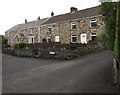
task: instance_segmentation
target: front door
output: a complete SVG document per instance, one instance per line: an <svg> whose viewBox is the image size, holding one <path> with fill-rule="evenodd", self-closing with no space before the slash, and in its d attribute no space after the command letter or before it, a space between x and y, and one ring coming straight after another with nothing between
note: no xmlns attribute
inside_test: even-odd
<svg viewBox="0 0 120 95"><path fill-rule="evenodd" d="M81 43L84 44L82 43L87 43L86 33L82 33L81 36Z"/></svg>

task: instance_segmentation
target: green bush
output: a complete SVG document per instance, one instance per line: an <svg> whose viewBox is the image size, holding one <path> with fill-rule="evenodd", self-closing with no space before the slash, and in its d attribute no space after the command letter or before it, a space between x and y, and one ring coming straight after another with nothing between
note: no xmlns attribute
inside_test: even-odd
<svg viewBox="0 0 120 95"><path fill-rule="evenodd" d="M7 45L8 39L7 38L3 38L1 39L0 40L0 44L5 45Z"/></svg>
<svg viewBox="0 0 120 95"><path fill-rule="evenodd" d="M17 49L18 48L22 48L26 47L26 42L22 41L17 43L16 44Z"/></svg>
<svg viewBox="0 0 120 95"><path fill-rule="evenodd" d="M105 27L104 31L105 33L105 37L106 45L108 49L113 50L114 48L115 35L116 27L116 15L117 3L115 2L105 2L101 4L100 7L100 11L99 9L100 14L104 15L100 18L102 18L102 21L104 21Z"/></svg>
<svg viewBox="0 0 120 95"><path fill-rule="evenodd" d="M105 32L100 32L97 36L97 40L105 40Z"/></svg>

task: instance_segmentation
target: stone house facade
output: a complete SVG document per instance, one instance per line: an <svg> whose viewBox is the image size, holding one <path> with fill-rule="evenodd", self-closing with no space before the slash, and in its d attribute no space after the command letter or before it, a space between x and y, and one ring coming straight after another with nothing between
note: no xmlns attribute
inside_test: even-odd
<svg viewBox="0 0 120 95"><path fill-rule="evenodd" d="M70 12L65 14L54 16L54 14L52 11L51 16L52 17L42 19L38 18L38 20L30 22L26 22L28 21L26 19L24 24L20 24L15 26L9 30L5 32L6 36L9 40L9 44L14 44L17 42L21 41L25 41L28 43L35 43L52 42L60 42L61 44L64 43L68 44L73 43L86 43L86 44L90 41L95 40L95 39L97 35L98 34L103 31L104 27L104 24L101 19L102 15L99 15L98 13L99 9L97 5L97 7L90 8L78 11L77 8L71 7Z"/></svg>

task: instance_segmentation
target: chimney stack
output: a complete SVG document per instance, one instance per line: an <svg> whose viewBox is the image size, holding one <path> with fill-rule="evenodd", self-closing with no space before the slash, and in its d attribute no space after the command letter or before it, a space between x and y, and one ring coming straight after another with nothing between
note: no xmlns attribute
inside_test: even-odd
<svg viewBox="0 0 120 95"><path fill-rule="evenodd" d="M27 19L25 19L25 23L27 23Z"/></svg>
<svg viewBox="0 0 120 95"><path fill-rule="evenodd" d="M40 16L38 16L38 20L40 20Z"/></svg>
<svg viewBox="0 0 120 95"><path fill-rule="evenodd" d="M74 7L71 7L70 10L72 12L76 12L78 9Z"/></svg>
<svg viewBox="0 0 120 95"><path fill-rule="evenodd" d="M53 10L51 13L51 17L54 16Z"/></svg>

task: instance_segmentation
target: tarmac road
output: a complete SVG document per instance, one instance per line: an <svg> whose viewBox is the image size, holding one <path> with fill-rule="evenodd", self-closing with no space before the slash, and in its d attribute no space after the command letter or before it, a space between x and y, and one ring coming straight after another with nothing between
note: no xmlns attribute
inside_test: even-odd
<svg viewBox="0 0 120 95"><path fill-rule="evenodd" d="M3 93L117 93L118 91L117 87L111 85L113 81L114 77L113 68L113 53L110 51L101 51L103 52L96 53L83 57L77 59L64 61L52 60L42 60L41 64L45 63L44 64L46 65L40 65L32 66L29 68L28 69L26 64L25 66L26 68L24 69L20 69L16 72L14 71L16 71L15 67L19 68L16 66L18 65L13 66L13 71L11 71L12 73L8 73L7 70L10 72L9 66L4 70L3 81ZM20 57L17 59L16 57L7 55L2 55L4 56L3 60L3 64L9 64L9 62L12 62L17 64L21 63L24 64L29 61L28 60L30 58L20 58ZM39 63L41 59L32 59L34 62ZM9 57L14 58L12 60L8 59L4 59L5 57ZM32 65L31 63L34 63L31 61L30 60L28 65ZM2 66L6 66L8 65L4 65ZM19 59L19 61L15 61L18 60ZM21 67L19 66L21 68L22 66Z"/></svg>

